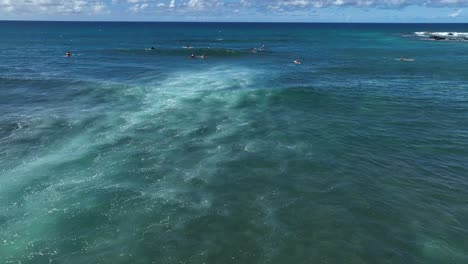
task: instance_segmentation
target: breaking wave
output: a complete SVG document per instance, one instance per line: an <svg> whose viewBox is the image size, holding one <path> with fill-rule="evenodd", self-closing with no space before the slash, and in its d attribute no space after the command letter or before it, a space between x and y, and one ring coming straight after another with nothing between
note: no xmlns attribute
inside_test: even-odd
<svg viewBox="0 0 468 264"><path fill-rule="evenodd" d="M427 40L448 41L468 41L468 32L434 32L425 31L421 32L414 32L414 35L420 38L426 39Z"/></svg>

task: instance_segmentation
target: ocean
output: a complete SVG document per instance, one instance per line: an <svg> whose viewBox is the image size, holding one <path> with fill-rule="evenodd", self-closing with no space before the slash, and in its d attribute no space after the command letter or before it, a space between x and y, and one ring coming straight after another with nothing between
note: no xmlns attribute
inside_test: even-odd
<svg viewBox="0 0 468 264"><path fill-rule="evenodd" d="M257 23L108 23L86 22L0 22L0 263L207 263L279 263L377 264L381 263L466 264L468 260L468 35L468 24L279 24Z"/></svg>

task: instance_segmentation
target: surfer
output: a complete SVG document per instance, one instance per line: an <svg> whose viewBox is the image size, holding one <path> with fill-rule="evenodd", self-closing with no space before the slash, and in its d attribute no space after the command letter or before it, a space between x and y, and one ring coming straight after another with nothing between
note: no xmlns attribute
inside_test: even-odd
<svg viewBox="0 0 468 264"><path fill-rule="evenodd" d="M153 47L152 45L151 50L155 50L154 45Z"/></svg>
<svg viewBox="0 0 468 264"><path fill-rule="evenodd" d="M71 57L72 55L73 54L69 51L67 51L65 55L67 57Z"/></svg>
<svg viewBox="0 0 468 264"><path fill-rule="evenodd" d="M197 57L193 54L192 53L189 57L189 59L194 59Z"/></svg>
<svg viewBox="0 0 468 264"><path fill-rule="evenodd" d="M297 59L296 59L292 62L295 64L300 65L301 64L301 60Z"/></svg>
<svg viewBox="0 0 468 264"><path fill-rule="evenodd" d="M413 59L408 58L404 57L401 57L400 60L403 61L413 62L415 60Z"/></svg>
<svg viewBox="0 0 468 264"><path fill-rule="evenodd" d="M265 45L260 46L262 47L256 48L252 48L249 50L253 53L262 52L265 50Z"/></svg>

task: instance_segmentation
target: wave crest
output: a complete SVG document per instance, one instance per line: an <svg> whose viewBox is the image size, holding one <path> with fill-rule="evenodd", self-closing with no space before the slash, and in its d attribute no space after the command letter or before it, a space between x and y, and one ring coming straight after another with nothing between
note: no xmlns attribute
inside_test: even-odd
<svg viewBox="0 0 468 264"><path fill-rule="evenodd" d="M414 32L414 35L420 38L426 39L429 40L435 40L456 41L468 41L468 32L434 32L424 31L422 32Z"/></svg>
<svg viewBox="0 0 468 264"><path fill-rule="evenodd" d="M183 47L179 48L166 48L144 49L119 49L110 51L110 53L117 53L121 55L146 56L150 55L169 56L189 56L190 54L194 54L199 55L203 54L210 57L229 57L246 56L252 54L251 50L245 49L239 49L217 48L212 48L208 47L200 48L192 48Z"/></svg>

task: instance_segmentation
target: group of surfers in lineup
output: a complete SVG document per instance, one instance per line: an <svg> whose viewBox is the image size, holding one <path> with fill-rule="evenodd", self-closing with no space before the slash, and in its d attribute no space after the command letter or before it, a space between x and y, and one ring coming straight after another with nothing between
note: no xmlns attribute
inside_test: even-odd
<svg viewBox="0 0 468 264"><path fill-rule="evenodd" d="M197 59L197 58L201 59L205 59L208 57L204 54L200 55L196 56L196 55L192 53L189 57L188 55L188 59ZM263 45L259 48L252 48L249 50L253 53L257 53L259 51L261 52L265 50L265 45ZM400 60L401 61L413 62L415 60L411 58L401 57ZM294 59L293 62L294 64L298 65L302 64L302 61L299 59ZM72 55L73 54L69 51L68 50L65 54L65 57L71 57ZM192 49L194 47L190 46L184 46L184 48ZM151 50L155 50L154 46L149 49Z"/></svg>

